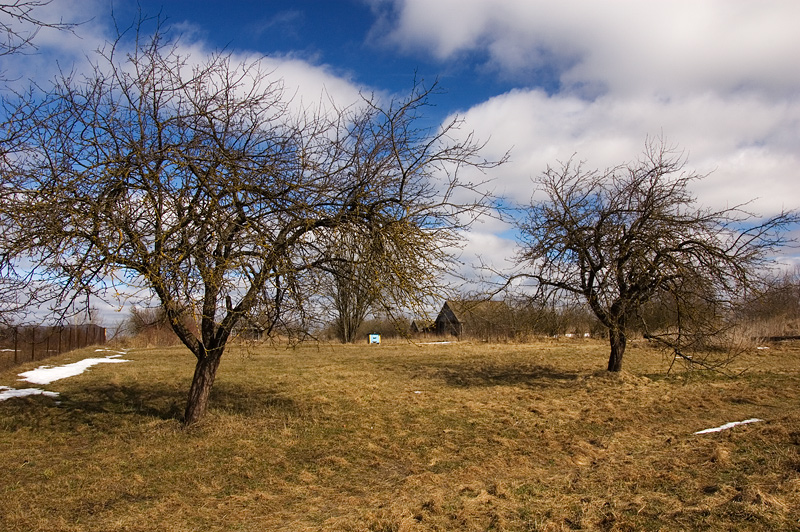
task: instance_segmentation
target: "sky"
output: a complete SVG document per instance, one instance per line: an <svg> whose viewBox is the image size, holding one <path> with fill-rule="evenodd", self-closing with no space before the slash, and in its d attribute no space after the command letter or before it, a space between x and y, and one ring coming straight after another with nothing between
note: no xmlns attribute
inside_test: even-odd
<svg viewBox="0 0 800 532"><path fill-rule="evenodd" d="M436 124L458 113L465 121L464 130L487 142L484 156L497 159L510 150L509 162L488 175L495 193L522 204L531 200L534 179L546 168L575 156L589 168L603 169L637 159L647 138L662 137L685 152L688 169L708 176L693 188L700 204L718 208L750 202L749 209L764 216L800 207L800 4L795 0L290 0L137 0L55 0L41 12L41 17L84 22L71 34L44 30L37 35L38 51L25 57L1 58L7 78L41 80L52 76L56 68L80 68L88 54L114 35L114 22L125 27L137 14L160 15L183 35L183 45L198 57L222 48L239 57L262 57L305 102L327 95L342 103L354 102L360 92L399 96L407 93L415 79L440 85L427 119ZM484 261L500 263L514 254L513 234L504 223L488 220L472 229L464 254L465 263L480 254ZM786 251L787 260L800 263L800 251Z"/></svg>

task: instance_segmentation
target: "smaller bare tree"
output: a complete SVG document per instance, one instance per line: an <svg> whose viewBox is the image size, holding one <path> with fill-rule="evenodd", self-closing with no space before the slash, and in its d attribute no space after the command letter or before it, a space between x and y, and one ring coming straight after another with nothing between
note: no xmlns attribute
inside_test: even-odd
<svg viewBox="0 0 800 532"><path fill-rule="evenodd" d="M749 331L752 336L760 338L784 338L800 336L800 265L795 268L780 272L765 278L762 286L750 293L748 298L743 303L738 317L749 325Z"/></svg>
<svg viewBox="0 0 800 532"><path fill-rule="evenodd" d="M337 337L344 343L353 342L370 309L379 297L379 284L369 260L369 240L359 237L356 228L346 228L330 238L328 257L324 269L327 273L322 280L323 297L329 302L333 317L333 322Z"/></svg>
<svg viewBox="0 0 800 532"><path fill-rule="evenodd" d="M783 212L764 221L739 206L717 210L696 206L696 200L689 191L690 184L704 177L684 170L685 158L661 140L649 140L639 161L603 172L585 170L582 165L571 160L557 168L548 168L536 183L545 200L532 202L525 210L525 218L518 223L520 234L517 265L525 270L514 276L534 280L538 298L557 298L565 296L581 297L608 331L610 342L609 371L620 371L629 333L640 327L646 337L672 349L676 355L691 358L685 353L726 328L730 308L751 285L770 262L771 252L786 242L785 229L799 220L796 212ZM640 312L649 303L669 303L672 314L670 326L653 331Z"/></svg>

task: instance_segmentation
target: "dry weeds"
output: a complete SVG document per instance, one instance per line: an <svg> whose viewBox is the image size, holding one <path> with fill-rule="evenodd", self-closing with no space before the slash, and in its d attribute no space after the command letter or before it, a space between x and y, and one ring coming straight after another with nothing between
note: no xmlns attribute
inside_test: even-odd
<svg viewBox="0 0 800 532"><path fill-rule="evenodd" d="M447 345L315 346L232 350L221 365L207 421L184 431L178 421L192 368L190 356L178 348L133 350L127 357L136 362L93 368L84 375L54 383L47 388L62 393L59 401L40 396L0 402L0 530L13 531L288 530L366 531L503 530L800 530L800 344L773 345L770 350L755 350L735 362L745 373L736 378L686 371L663 375L668 362L645 346L633 345L625 356L627 371L620 375L602 373L606 346L598 342L569 340L528 345L451 344ZM695 431L753 417L765 420L714 434L694 435ZM0 385L17 385L15 374L28 367L0 374ZM83 357L75 352L52 361L60 364Z"/></svg>

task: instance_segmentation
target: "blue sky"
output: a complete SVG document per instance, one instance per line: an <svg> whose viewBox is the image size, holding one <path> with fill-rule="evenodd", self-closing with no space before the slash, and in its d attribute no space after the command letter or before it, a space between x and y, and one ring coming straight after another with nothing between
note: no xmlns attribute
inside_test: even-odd
<svg viewBox="0 0 800 532"><path fill-rule="evenodd" d="M143 0L140 4L146 13L161 12L208 46L295 60L359 89L394 92L407 91L415 75L429 82L437 79L444 92L434 100L433 120L442 120L450 113L460 112L479 138L489 140L487 155L497 157L512 148L511 162L493 177L497 191L523 202L531 197L530 177L575 153L591 167L608 167L634 159L642 149L646 137L662 135L686 151L690 168L710 175L695 191L703 203L719 207L753 201L753 210L766 215L800 206L800 55L800 2L733 0L430 0L228 1ZM471 236L474 245L496 257L510 255L503 226L490 223ZM115 3L130 10L134 3Z"/></svg>
<svg viewBox="0 0 800 532"><path fill-rule="evenodd" d="M183 46L197 57L221 47L240 57L265 56L267 64L306 100L318 99L323 91L342 103L353 101L360 91L390 94L407 92L415 76L430 82L438 79L444 93L435 98L429 119L435 123L456 112L466 120L466 129L487 142L485 156L495 159L511 149L510 162L491 175L495 191L524 204L532 195L531 177L574 154L590 168L605 168L636 159L648 136L663 136L686 151L688 168L709 176L693 189L702 204L720 208L751 201L750 210L766 215L800 207L800 2L796 0L292 0L237 1L163 0L113 0L114 13L121 24L134 19L138 4L146 14L161 14L184 35ZM3 58L2 70L22 80L51 78L57 66L82 69L87 55L114 35L109 0L52 0L42 18L88 21L72 35L43 30L37 37L38 53L27 57ZM464 261L476 256L500 264L514 253L507 226L489 219L469 233ZM800 262L795 251L787 251L787 260Z"/></svg>
<svg viewBox="0 0 800 532"><path fill-rule="evenodd" d="M460 57L440 60L421 49L406 49L386 38L392 31L392 21L398 14L397 7L389 2L371 2L364 0L337 0L321 1L299 0L233 1L225 3L210 1L171 0L147 0L139 3L145 13L162 13L170 23L190 26L194 37L217 47L224 47L229 50L252 51L276 57L290 57L330 69L331 73L341 77L360 87L401 92L411 86L415 77L430 82L437 80L446 94L437 101L442 117L454 110L462 110L518 86L512 78L482 71L480 67L482 52L473 51ZM553 88L553 77L538 76L528 80L532 85ZM127 14L133 5L124 4Z"/></svg>
<svg viewBox="0 0 800 532"><path fill-rule="evenodd" d="M696 191L703 201L721 206L757 199L754 207L763 214L797 206L800 141L800 51L800 3L793 0L746 1L742 0L614 0L423 0L235 1L143 0L138 3L146 14L161 13L186 34L186 40L207 50L223 47L234 53L265 54L277 63L292 64L291 73L279 72L319 95L319 84L346 99L356 90L401 92L408 89L415 75L429 82L438 79L444 93L435 99L434 120L458 111L480 138L490 139L489 155L498 155L513 147L512 160L498 179L498 188L519 199L530 195L530 178L549 165L576 153L592 166L604 167L635 159L648 135L663 135L687 151L690 167L712 175ZM54 4L79 5L93 22L79 33L109 33L107 2L55 0ZM137 2L116 0L113 5L119 20L133 17Z"/></svg>

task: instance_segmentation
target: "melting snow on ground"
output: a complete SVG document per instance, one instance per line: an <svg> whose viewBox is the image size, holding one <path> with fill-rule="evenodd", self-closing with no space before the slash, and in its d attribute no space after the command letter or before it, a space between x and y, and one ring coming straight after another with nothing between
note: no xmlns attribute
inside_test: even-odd
<svg viewBox="0 0 800 532"><path fill-rule="evenodd" d="M59 393L42 390L37 388L16 389L3 386L0 386L0 402L13 397L22 397L32 395L43 395L51 397L57 397Z"/></svg>
<svg viewBox="0 0 800 532"><path fill-rule="evenodd" d="M733 422L727 423L721 426L713 428L706 429L698 431L693 434L703 434L723 431L731 428L738 425L746 424L764 421L757 418L752 418L743 421Z"/></svg>
<svg viewBox="0 0 800 532"><path fill-rule="evenodd" d="M119 363L126 362L130 360L118 358L125 353L118 351L113 351L106 349L97 349L96 352L106 352L117 353L103 358L88 358L74 363L61 366L41 366L35 369L18 374L21 380L36 384L45 385L61 379L79 375L92 366L103 363ZM32 395L43 395L51 397L57 397L58 393L46 391L37 388L15 389L0 385L0 401L15 397L22 397Z"/></svg>
<svg viewBox="0 0 800 532"><path fill-rule="evenodd" d="M41 366L33 370L18 374L25 381L37 384L45 385L57 380L74 376L81 374L90 367L102 363L116 363L127 362L130 360L120 359L121 354L117 354L102 358L90 358L62 366Z"/></svg>

